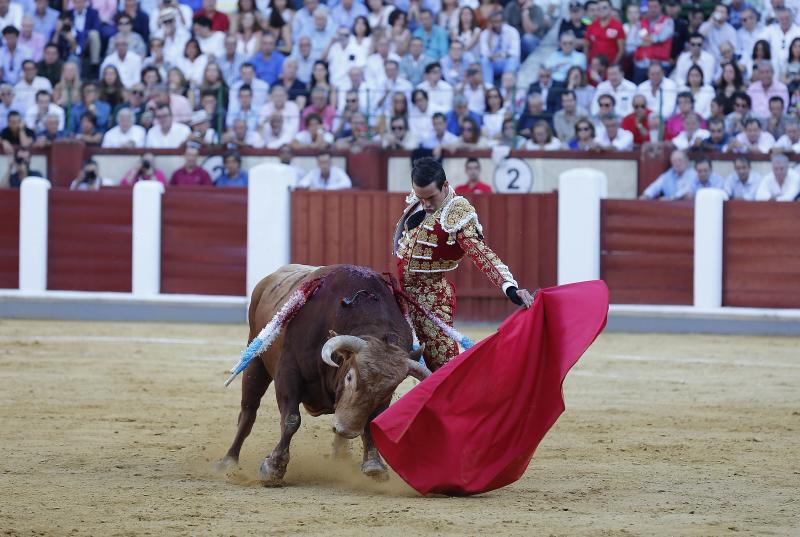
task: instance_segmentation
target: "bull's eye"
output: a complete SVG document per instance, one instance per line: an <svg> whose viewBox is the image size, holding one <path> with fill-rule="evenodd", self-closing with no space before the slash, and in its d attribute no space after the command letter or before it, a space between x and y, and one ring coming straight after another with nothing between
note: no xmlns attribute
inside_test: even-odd
<svg viewBox="0 0 800 537"><path fill-rule="evenodd" d="M345 381L348 384L352 384L353 378L353 374L351 370L347 375Z"/></svg>

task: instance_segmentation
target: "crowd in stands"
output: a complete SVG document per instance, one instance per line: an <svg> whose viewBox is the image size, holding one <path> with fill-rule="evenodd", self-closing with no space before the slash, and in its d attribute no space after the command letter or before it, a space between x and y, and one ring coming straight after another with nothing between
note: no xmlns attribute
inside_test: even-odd
<svg viewBox="0 0 800 537"><path fill-rule="evenodd" d="M787 0L726 0L698 5L686 0L589 0L562 2L555 0L313 0L81 0L0 0L0 70L0 137L6 154L69 137L107 148L245 147L361 150L368 147L427 151L439 157L458 150L501 146L528 150L625 151L647 144L668 144L691 153L718 151L745 154L800 153L800 2ZM557 32L558 48L533 62L526 62L549 32ZM528 88L517 83L520 69L539 69ZM178 184L205 180L190 174ZM229 177L230 184L243 184L242 178ZM230 173L236 174L235 159L232 152Z"/></svg>

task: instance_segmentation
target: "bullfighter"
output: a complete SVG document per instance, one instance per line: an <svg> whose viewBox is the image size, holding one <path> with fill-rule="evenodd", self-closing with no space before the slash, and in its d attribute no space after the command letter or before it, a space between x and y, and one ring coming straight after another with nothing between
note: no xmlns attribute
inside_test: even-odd
<svg viewBox="0 0 800 537"><path fill-rule="evenodd" d="M416 160L411 171L412 192L406 200L408 205L396 227L392 251L397 258L399 280L404 291L448 325L452 326L456 303L454 286L445 276L446 272L455 270L465 253L485 275L500 288L513 303L530 307L533 302L533 295L525 289L520 289L510 270L484 241L483 231L474 208L466 198L457 195L448 182L442 164L433 158L426 157ZM420 342L425 344L425 359L429 368L435 370L441 367L458 354L458 345L417 308L411 305L409 311L414 329Z"/></svg>

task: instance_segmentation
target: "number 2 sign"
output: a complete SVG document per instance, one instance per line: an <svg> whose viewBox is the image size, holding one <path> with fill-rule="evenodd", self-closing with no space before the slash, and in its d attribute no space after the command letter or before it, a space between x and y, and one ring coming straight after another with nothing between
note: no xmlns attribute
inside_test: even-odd
<svg viewBox="0 0 800 537"><path fill-rule="evenodd" d="M516 158L509 158L504 160L496 167L493 179L495 191L501 193L521 194L531 192L533 185L533 175L530 167L524 160Z"/></svg>

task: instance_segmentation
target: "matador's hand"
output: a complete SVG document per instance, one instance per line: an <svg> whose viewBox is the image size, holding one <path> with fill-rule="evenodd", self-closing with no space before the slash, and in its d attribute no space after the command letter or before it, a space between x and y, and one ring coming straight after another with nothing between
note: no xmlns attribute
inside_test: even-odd
<svg viewBox="0 0 800 537"><path fill-rule="evenodd" d="M525 307L528 308L533 304L534 300L537 290L534 291L532 295L528 290L524 289L517 289L517 295L522 301Z"/></svg>

